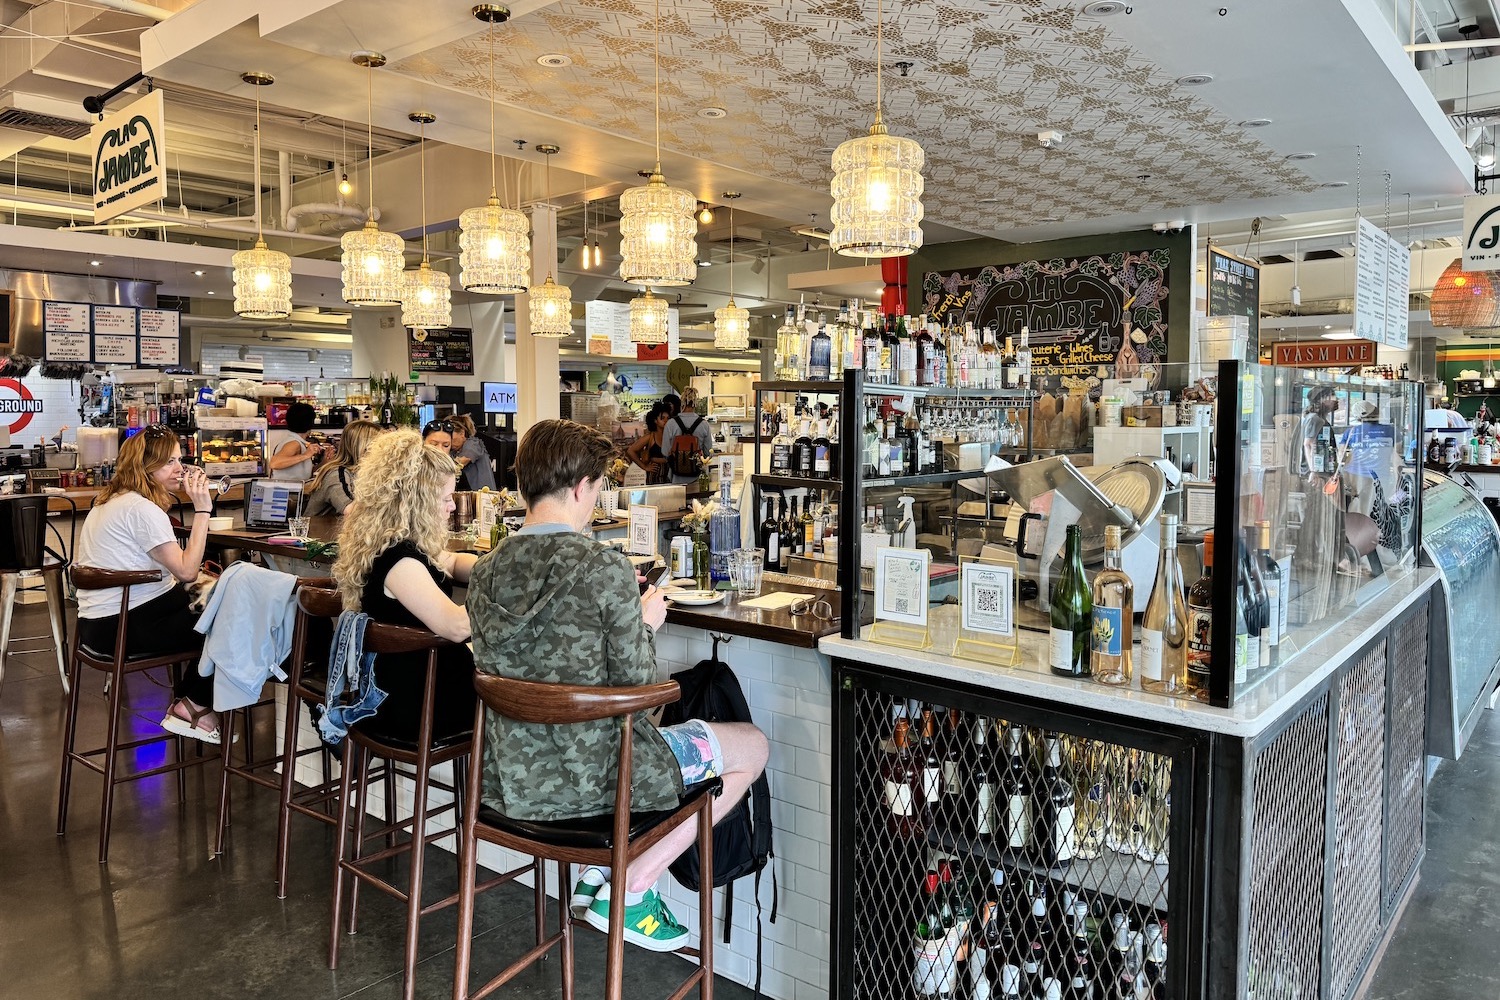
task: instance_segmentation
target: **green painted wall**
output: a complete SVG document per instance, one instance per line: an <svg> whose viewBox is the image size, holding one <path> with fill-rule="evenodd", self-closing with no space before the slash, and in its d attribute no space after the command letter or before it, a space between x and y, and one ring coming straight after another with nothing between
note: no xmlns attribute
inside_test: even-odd
<svg viewBox="0 0 1500 1000"><path fill-rule="evenodd" d="M1192 269L1193 236L1191 230L1164 234L1144 230L1042 242L1019 244L990 239L979 239L938 244L925 247L911 258L909 267L908 301L915 309L922 301L922 280L925 273L931 271L947 272L990 264L1010 264L1028 260L1083 257L1121 252L1166 248L1171 252L1168 273L1167 359L1169 363L1187 363L1189 359L1192 319L1194 275Z"/></svg>
<svg viewBox="0 0 1500 1000"><path fill-rule="evenodd" d="M1450 406L1467 417L1473 418L1482 404L1487 404L1491 414L1500 413L1500 387L1490 394L1479 396L1453 397L1454 385L1460 371L1468 369L1484 372L1484 360L1469 358L1455 361L1447 359L1448 351L1439 347L1437 357L1437 373L1444 382L1450 398ZM1481 350L1494 351L1496 357L1491 366L1500 375L1500 342L1494 343L1465 343L1460 347L1452 349L1452 353Z"/></svg>

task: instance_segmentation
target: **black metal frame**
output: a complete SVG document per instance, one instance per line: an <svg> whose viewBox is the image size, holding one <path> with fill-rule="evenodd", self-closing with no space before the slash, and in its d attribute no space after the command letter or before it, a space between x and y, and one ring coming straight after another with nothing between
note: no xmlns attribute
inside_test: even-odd
<svg viewBox="0 0 1500 1000"><path fill-rule="evenodd" d="M1173 928L1198 928L1190 946L1169 949L1167 979L1172 997L1200 996L1206 980L1208 857L1201 840L1210 818L1212 766L1210 733L1145 722L1130 724L1104 714L962 684L943 683L876 670L853 661L835 658L833 665L835 697L833 725L835 791L832 818L835 888L831 902L833 959L830 966L830 997L850 997L854 956L852 921L843 918L855 883L855 814L851 791L855 788L857 760L853 743L857 690L869 690L895 697L947 704L959 695L965 711L1004 718L1021 724L1101 740L1169 757L1172 762L1172 815L1170 821L1168 908Z"/></svg>

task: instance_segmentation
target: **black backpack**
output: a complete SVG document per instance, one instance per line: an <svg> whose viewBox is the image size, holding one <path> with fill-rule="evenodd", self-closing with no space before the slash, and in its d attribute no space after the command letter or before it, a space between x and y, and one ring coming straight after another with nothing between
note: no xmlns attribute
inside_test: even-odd
<svg viewBox="0 0 1500 1000"><path fill-rule="evenodd" d="M754 875L757 911L756 994L761 990L760 874L773 856L769 781L763 771L734 810L713 828L713 886L726 886L742 877ZM660 724L665 727L693 719L711 722L753 722L740 682L728 664L717 658L717 638L713 655L690 668L671 675L682 689L682 699L665 707ZM701 875L699 852L696 843L671 863L669 870L678 883L694 893L699 890ZM730 943L734 895L731 887L724 895L723 942ZM770 922L776 922L778 895L774 869L772 873L773 892Z"/></svg>

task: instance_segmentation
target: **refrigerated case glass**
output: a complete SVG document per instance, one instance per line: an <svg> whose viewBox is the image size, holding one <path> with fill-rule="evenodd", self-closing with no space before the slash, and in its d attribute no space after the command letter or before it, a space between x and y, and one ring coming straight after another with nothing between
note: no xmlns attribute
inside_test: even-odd
<svg viewBox="0 0 1500 1000"><path fill-rule="evenodd" d="M267 424L264 418L209 417L198 420L197 441L197 454L206 473L210 476L254 477L265 474L265 452Z"/></svg>

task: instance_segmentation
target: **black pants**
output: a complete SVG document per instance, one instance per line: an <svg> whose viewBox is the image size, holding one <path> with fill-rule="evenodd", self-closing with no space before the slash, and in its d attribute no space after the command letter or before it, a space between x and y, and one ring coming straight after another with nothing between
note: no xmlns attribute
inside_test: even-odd
<svg viewBox="0 0 1500 1000"><path fill-rule="evenodd" d="M127 612L127 655L154 655L201 650L205 637L193 629L199 614L189 609L190 597L185 588L175 585L170 591ZM118 615L105 618L78 619L80 641L94 651L107 654L114 650L118 620ZM174 687L174 696L187 698L202 707L213 707L213 676L200 677L195 660L182 667L182 675Z"/></svg>

